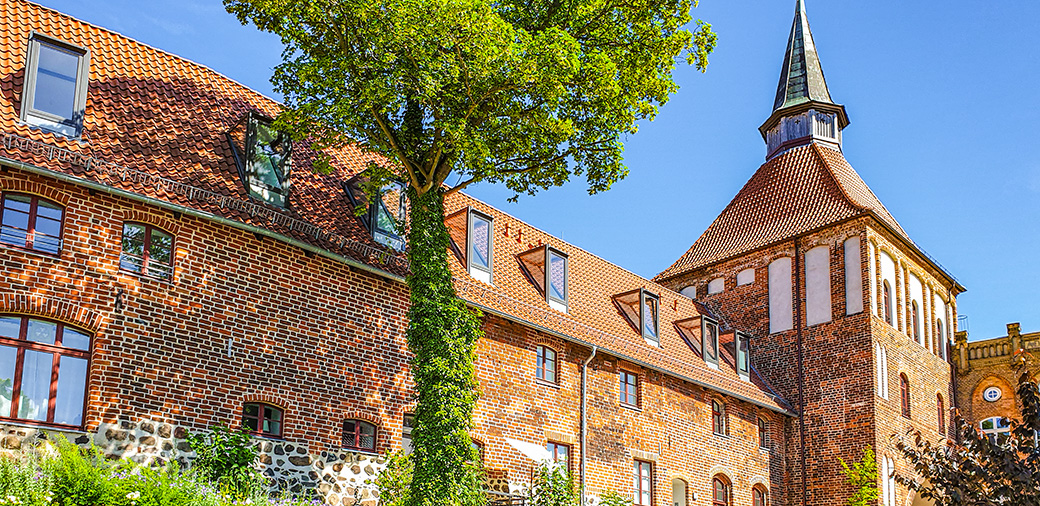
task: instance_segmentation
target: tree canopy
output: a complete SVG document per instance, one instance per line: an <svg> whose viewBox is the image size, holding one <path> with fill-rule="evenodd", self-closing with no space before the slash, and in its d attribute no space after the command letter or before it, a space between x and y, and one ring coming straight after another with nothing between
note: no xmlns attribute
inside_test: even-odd
<svg viewBox="0 0 1040 506"><path fill-rule="evenodd" d="M677 61L687 61L703 71L716 40L710 25L697 21L689 32L691 0L549 0L525 2L470 0L225 0L225 6L241 20L279 35L285 45L282 64L277 67L272 81L288 106L280 121L299 137L311 137L319 148L358 142L396 162L382 178L400 178L422 194L442 184L453 172L459 179L454 191L476 182L502 183L518 194L562 184L573 175L584 175L591 193L604 190L628 173L622 162L622 136L636 131L636 121L652 118L677 88L672 75Z"/></svg>

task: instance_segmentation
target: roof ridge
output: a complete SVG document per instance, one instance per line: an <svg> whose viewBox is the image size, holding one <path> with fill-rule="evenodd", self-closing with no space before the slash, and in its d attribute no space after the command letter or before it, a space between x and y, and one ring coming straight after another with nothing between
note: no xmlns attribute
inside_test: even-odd
<svg viewBox="0 0 1040 506"><path fill-rule="evenodd" d="M822 148L815 142L811 142L812 152L818 159L822 166L826 169L825 171L836 185L847 202L855 208L862 212L870 211L870 208L859 203L851 197L848 191L834 172L833 168L822 152Z"/></svg>
<svg viewBox="0 0 1040 506"><path fill-rule="evenodd" d="M285 103L268 96L206 65L136 39L100 25L71 15L50 7L43 5L32 0L15 0L27 4L94 28L98 30L123 39L130 43L156 52L166 56L186 63L254 94L283 108Z"/></svg>

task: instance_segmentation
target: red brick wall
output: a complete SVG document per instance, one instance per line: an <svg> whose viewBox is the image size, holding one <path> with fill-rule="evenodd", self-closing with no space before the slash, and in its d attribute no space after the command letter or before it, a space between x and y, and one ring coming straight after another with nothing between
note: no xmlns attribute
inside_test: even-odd
<svg viewBox="0 0 1040 506"><path fill-rule="evenodd" d="M122 418L147 418L202 428L220 422L239 424L242 402L261 397L286 408L285 437L339 448L340 421L348 417L367 418L380 424L379 449L398 445L403 411L410 401L410 377L405 339L407 287L320 257L308 258L297 248L217 223L188 216L177 218L171 212L6 168L0 175L0 188L26 190L28 182L47 189L40 193L66 196L63 252L57 258L0 245L0 263L7 274L0 279L5 311L24 312L25 306L41 306L36 312L95 330L86 416L87 429ZM174 275L171 283L147 278L118 269L123 219L151 222L176 233ZM114 305L121 290L122 308ZM61 315L76 310L80 315Z"/></svg>

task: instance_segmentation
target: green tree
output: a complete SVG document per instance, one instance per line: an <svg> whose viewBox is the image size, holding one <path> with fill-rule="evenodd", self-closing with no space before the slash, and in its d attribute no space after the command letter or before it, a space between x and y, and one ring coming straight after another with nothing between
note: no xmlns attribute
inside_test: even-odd
<svg viewBox="0 0 1040 506"><path fill-rule="evenodd" d="M933 500L936 506L1034 506L1040 503L1040 448L1037 442L1037 433L1040 429L1040 394L1036 383L1025 373L1020 376L1017 392L1021 407L1021 420L1007 420L1011 429L1006 437L990 437L982 434L975 426L958 415L955 419L957 440L934 444L926 439L919 431L911 430L897 442L897 447L911 464L918 477L896 476L896 480L917 492L919 496Z"/></svg>
<svg viewBox="0 0 1040 506"><path fill-rule="evenodd" d="M528 505L533 506L575 506L579 504L578 494L575 488L572 476L566 466L558 463L539 464L535 472L534 479L528 494Z"/></svg>
<svg viewBox="0 0 1040 506"><path fill-rule="evenodd" d="M868 446L864 449L862 458L858 461L849 466L843 459L839 458L843 473L846 477L846 481L855 491L847 501L848 506L867 506L875 504L878 497L877 483L878 473L875 454L872 447Z"/></svg>
<svg viewBox="0 0 1040 506"><path fill-rule="evenodd" d="M271 80L286 102L277 124L298 139L308 138L319 151L358 143L386 157L391 163L369 167L369 193L391 181L404 182L409 203L408 252L411 300L408 336L417 401L412 435L414 474L410 495L412 504L470 504L483 500L471 492L475 470L464 463L478 460L468 435L476 396L473 362L474 344L481 335L479 318L456 297L447 260L449 238L444 222L444 196L478 182L503 184L517 195L563 184L573 176L585 176L590 193L604 191L628 173L622 161L622 137L636 131L638 121L651 119L677 88L672 73L678 61L704 69L716 40L709 24L691 21L692 0L278 0L224 0L226 8L241 21L278 35L286 48ZM459 182L449 189L444 184L452 173Z"/></svg>

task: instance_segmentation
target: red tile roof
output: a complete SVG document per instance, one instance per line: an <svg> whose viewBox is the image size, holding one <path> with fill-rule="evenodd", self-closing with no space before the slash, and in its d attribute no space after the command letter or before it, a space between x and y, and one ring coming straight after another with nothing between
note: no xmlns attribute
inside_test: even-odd
<svg viewBox="0 0 1040 506"><path fill-rule="evenodd" d="M736 396L770 409L790 413L790 408L785 401L774 395L763 379L753 373L751 381L741 380L736 373L732 357L725 353L720 369L710 368L699 355L687 345L673 324L677 321L706 314L704 307L690 299L535 228L503 212L464 194L454 194L446 202L446 215L469 206L493 217L493 284L489 285L470 276L464 264L453 255L449 256L459 295L473 305L584 344L598 346L600 351L730 395ZM538 287L525 276L517 255L546 244L568 255L568 310L565 314L550 307ZM651 345L625 319L614 304L612 296L642 288L659 296L660 346Z"/></svg>
<svg viewBox="0 0 1040 506"><path fill-rule="evenodd" d="M350 203L341 183L366 168L370 162L383 163L379 157L354 146L333 154L333 173L320 175L310 170L314 153L302 142L294 150L290 209L280 209L251 198L239 176L225 133L250 109L274 117L281 105L210 69L50 9L22 0L1 0L0 7L0 104L0 129L3 135L2 157L270 230L397 275L405 274L406 261L374 242L361 223L350 214ZM19 121L28 41L34 31L90 50L90 73L82 139L74 140L24 125Z"/></svg>
<svg viewBox="0 0 1040 506"><path fill-rule="evenodd" d="M909 244L913 243L900 225L838 151L814 143L791 149L769 160L760 167L722 212L685 254L654 279L668 279L692 270L719 262L798 235L859 216L871 214L888 226Z"/></svg>

